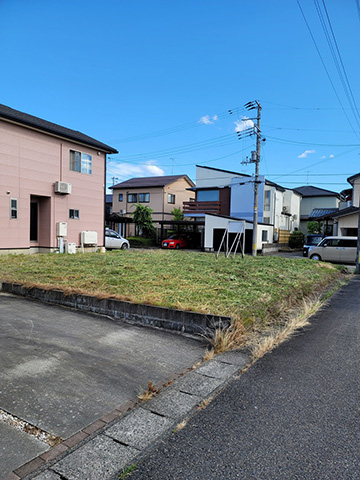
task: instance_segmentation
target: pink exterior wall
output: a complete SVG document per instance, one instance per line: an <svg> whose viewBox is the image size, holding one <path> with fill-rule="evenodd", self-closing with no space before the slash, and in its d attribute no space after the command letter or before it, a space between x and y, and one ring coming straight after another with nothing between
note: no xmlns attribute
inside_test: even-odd
<svg viewBox="0 0 360 480"><path fill-rule="evenodd" d="M105 153L85 146L0 120L0 249L27 249L31 247L57 248L56 222L67 222L67 242L80 245L80 232L84 230L96 231L98 235L98 245L103 246L104 216L104 199ZM92 155L92 175L69 170L69 149ZM39 202L39 226L37 242L30 242L30 200ZM54 193L54 184L57 180L72 183L72 194L64 195ZM18 199L18 219L10 219L10 198ZM79 209L80 220L69 219L69 209Z"/></svg>

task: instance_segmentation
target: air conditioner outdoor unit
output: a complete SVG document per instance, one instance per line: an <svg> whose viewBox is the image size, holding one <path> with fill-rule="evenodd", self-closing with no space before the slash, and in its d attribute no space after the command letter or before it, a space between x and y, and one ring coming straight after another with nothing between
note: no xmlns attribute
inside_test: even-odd
<svg viewBox="0 0 360 480"><path fill-rule="evenodd" d="M54 187L55 193L67 194L71 194L72 185L69 183L60 181L56 181Z"/></svg>
<svg viewBox="0 0 360 480"><path fill-rule="evenodd" d="M96 231L82 231L81 234L81 244L84 245L97 245L98 241L98 236Z"/></svg>

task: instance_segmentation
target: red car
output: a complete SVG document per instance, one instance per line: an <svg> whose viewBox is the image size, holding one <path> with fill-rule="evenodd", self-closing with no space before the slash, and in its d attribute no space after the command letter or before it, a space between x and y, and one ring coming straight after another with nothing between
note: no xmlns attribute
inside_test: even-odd
<svg viewBox="0 0 360 480"><path fill-rule="evenodd" d="M176 249L185 248L189 246L189 240L187 235L179 234L174 234L169 237L169 238L162 241L162 248Z"/></svg>

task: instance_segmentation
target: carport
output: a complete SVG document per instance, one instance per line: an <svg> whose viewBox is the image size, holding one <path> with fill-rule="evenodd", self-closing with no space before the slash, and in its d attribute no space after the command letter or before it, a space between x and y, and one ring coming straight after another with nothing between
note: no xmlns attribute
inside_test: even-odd
<svg viewBox="0 0 360 480"><path fill-rule="evenodd" d="M193 248L203 249L204 245L204 233L205 221L185 221L187 220L179 221L164 220L156 222L160 224L160 242L165 239L168 235L169 230L178 233L185 233L191 237L193 244Z"/></svg>

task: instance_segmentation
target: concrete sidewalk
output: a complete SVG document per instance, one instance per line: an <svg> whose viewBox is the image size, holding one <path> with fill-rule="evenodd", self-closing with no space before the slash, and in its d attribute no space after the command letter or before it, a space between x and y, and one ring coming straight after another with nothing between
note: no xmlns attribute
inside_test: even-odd
<svg viewBox="0 0 360 480"><path fill-rule="evenodd" d="M7 479L16 480L22 478L38 480L117 480L123 469L132 464L137 462L143 457L165 436L170 435L180 422L195 413L204 401L222 389L237 376L248 363L250 358L245 354L240 352L230 352L219 355L215 359L205 363L176 380L172 384L165 388L154 398L147 402L142 403L119 418L114 419L95 432L92 436L59 454L56 459L50 459L44 463L37 472L30 472L26 465Z"/></svg>

